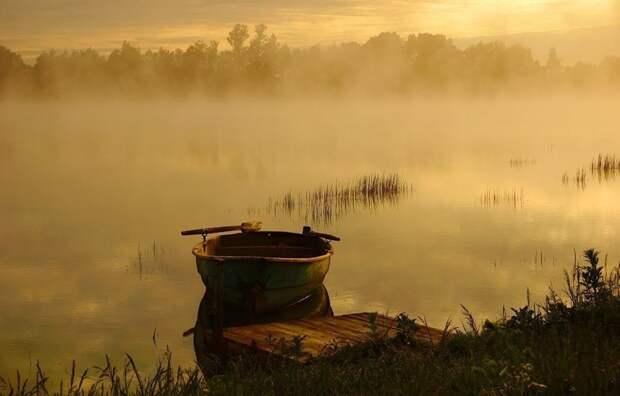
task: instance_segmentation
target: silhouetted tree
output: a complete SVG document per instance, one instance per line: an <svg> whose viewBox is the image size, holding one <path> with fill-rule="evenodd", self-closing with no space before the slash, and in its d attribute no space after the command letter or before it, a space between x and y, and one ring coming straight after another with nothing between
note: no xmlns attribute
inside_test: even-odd
<svg viewBox="0 0 620 396"><path fill-rule="evenodd" d="M234 54L239 55L243 50L245 42L248 40L249 36L247 25L238 24L228 33L227 41L230 45Z"/></svg>
<svg viewBox="0 0 620 396"><path fill-rule="evenodd" d="M405 56L411 66L410 80L415 82L419 86L425 86L433 88L445 86L460 77L462 72L462 62L463 54L454 45L451 40L443 35L424 33L416 35L414 34L410 35L404 45Z"/></svg>
<svg viewBox="0 0 620 396"><path fill-rule="evenodd" d="M507 47L503 42L493 42L491 43L480 43L464 50L464 60L468 79L474 89L479 90L493 89L503 84L512 84L516 82L521 82L528 77L535 78L538 70L539 66L534 60L530 49L518 45Z"/></svg>
<svg viewBox="0 0 620 396"><path fill-rule="evenodd" d="M248 65L247 70L250 81L265 85L273 82L276 74L276 65L279 47L278 46L276 35L267 36L266 32L267 27L263 24L255 26L255 35L250 42L248 50Z"/></svg>
<svg viewBox="0 0 620 396"><path fill-rule="evenodd" d="M598 83L597 78L599 77L598 75L596 66L592 64L583 62L578 62L571 66L566 68L565 72L567 81L572 87L580 89L591 88L595 86Z"/></svg>
<svg viewBox="0 0 620 396"><path fill-rule="evenodd" d="M601 66L608 82L614 85L620 85L620 57L616 56L611 56L613 57L608 57L602 62Z"/></svg>
<svg viewBox="0 0 620 396"><path fill-rule="evenodd" d="M57 92L62 71L61 58L54 50L40 54L36 59L33 72L34 72L34 82L36 87L44 94L52 94Z"/></svg>
<svg viewBox="0 0 620 396"><path fill-rule="evenodd" d="M16 88L24 83L27 68L22 59L21 56L14 52L3 46L0 46L0 93L8 89L9 87Z"/></svg>
<svg viewBox="0 0 620 396"><path fill-rule="evenodd" d="M140 82L144 81L144 71L143 69L144 61L139 48L133 46L127 42L123 42L121 48L115 50L109 55L107 63L107 69L119 88L126 91L131 90L135 87L140 86Z"/></svg>
<svg viewBox="0 0 620 396"><path fill-rule="evenodd" d="M182 73L185 80L192 84L204 85L207 81L211 77L215 70L218 52L218 42L214 41L210 41L208 44L202 41L199 41L189 46L183 55L182 68Z"/></svg>
<svg viewBox="0 0 620 396"><path fill-rule="evenodd" d="M552 70L557 71L561 69L562 65L561 61L559 57L555 48L553 48L549 49L546 65L547 70Z"/></svg>
<svg viewBox="0 0 620 396"><path fill-rule="evenodd" d="M481 43L460 50L444 35L423 33L409 35L405 41L395 32L385 32L369 38L364 44L353 43L292 49L280 44L275 35L269 34L266 25L257 25L251 38L246 25L236 24L226 37L231 49L220 50L217 41L197 41L184 49L147 51L143 53L137 47L125 42L106 57L91 49L64 52L50 51L41 54L32 67L24 64L20 56L0 45L0 92L17 87L35 87L31 91L46 94L62 94L70 91L144 93L157 91L182 93L197 91L213 94L234 91L244 92L283 89L298 92L310 90L329 92L370 91L380 93L399 93L424 90L442 91L454 89L485 93L501 89L520 90L541 87L545 89L566 88L620 87L620 57L610 57L598 65L580 63L570 66L563 66L555 49L550 50L546 61L542 65L533 58L530 49L518 45L508 46L501 42Z"/></svg>
<svg viewBox="0 0 620 396"><path fill-rule="evenodd" d="M157 51L147 51L143 56L146 76L144 78L152 85L157 85L162 89L166 89L172 91L176 91L185 89L185 83L187 80L183 74L182 68L184 52L179 49L172 51L162 48Z"/></svg>

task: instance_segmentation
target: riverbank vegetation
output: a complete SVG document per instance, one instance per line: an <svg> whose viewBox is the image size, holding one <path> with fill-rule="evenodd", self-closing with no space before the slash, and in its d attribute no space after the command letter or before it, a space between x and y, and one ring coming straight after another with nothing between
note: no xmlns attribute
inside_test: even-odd
<svg viewBox="0 0 620 396"><path fill-rule="evenodd" d="M58 394L162 395L237 394L284 395L327 394L347 394L514 395L620 394L620 267L610 268L600 262L598 252L588 249L584 254L584 263L575 262L572 272L567 272L565 290L561 293L551 290L542 304L531 303L504 313L498 321L480 323L464 308L466 323L463 329L451 331L439 345L426 345L410 336L412 327L425 325L401 315L398 336L390 341L370 334L367 344L354 347L337 348L304 366L286 361L268 361L247 355L226 363L212 376L206 379L196 370L173 370L169 354L149 377L140 373L129 356L125 367L117 369L108 363L93 376L78 373L73 369L69 380L55 392L45 390L46 380L42 371L29 382L18 376L10 381L3 379L0 393L12 395Z"/></svg>
<svg viewBox="0 0 620 396"><path fill-rule="evenodd" d="M620 91L620 56L610 56L598 64L580 62L570 65L563 64L560 54L550 48L547 60L537 61L529 48L500 42L480 43L459 49L446 35L422 33L402 37L395 33L385 32L370 38L364 43L351 42L336 45L292 48L281 42L262 25L255 26L253 33L246 25L237 25L230 31L225 44L214 41L198 41L184 49L141 50L138 46L125 42L121 47L104 54L94 49L47 51L40 54L32 65L25 63L20 54L0 45L0 96L54 97L72 94L150 96L154 94L199 95L248 94L277 94L306 95L316 93L343 94L377 93L392 94L448 93L484 94L503 92L542 92L593 89L614 92Z"/></svg>

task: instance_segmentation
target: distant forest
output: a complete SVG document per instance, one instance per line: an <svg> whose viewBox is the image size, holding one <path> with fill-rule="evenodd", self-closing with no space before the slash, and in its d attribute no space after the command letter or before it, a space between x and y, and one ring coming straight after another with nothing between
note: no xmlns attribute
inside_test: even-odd
<svg viewBox="0 0 620 396"><path fill-rule="evenodd" d="M455 92L476 93L499 92L601 89L620 92L620 56L610 56L599 64L580 63L564 65L555 50L551 49L544 63L534 59L530 49L519 45L507 46L503 42L481 43L460 50L444 35L421 33L404 38L395 33L381 33L362 44L354 42L324 47L292 48L280 43L274 34L268 34L266 26L258 24L251 33L246 25L235 25L226 38L230 49L221 50L217 41L193 43L187 49L144 51L126 42L106 56L92 49L65 51L51 51L40 54L33 65L25 64L20 55L0 45L0 95L39 96L58 96L76 93L137 95L170 94L197 94L218 95L231 93L284 94L341 93L390 93L403 94L433 92Z"/></svg>

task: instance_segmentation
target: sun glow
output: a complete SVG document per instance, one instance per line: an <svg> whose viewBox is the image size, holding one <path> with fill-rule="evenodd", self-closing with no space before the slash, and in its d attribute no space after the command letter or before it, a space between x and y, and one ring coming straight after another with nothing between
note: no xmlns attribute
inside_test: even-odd
<svg viewBox="0 0 620 396"><path fill-rule="evenodd" d="M114 0L104 3L90 3L77 6L71 1L59 1L44 8L36 6L33 0L0 0L3 11L0 21L0 44L20 51L94 47L101 49L116 48L125 39L144 48L173 47L184 47L200 39L220 41L224 47L226 34L236 22L251 25L263 23L284 42L292 46L303 46L365 40L370 36L387 31L404 35L422 32L442 33L455 38L485 36L530 32L563 31L579 28L618 24L620 13L620 1L598 0L545 1L535 0L514 1L502 0L456 1L387 0L376 2L366 0L312 1L299 1L283 3L275 0L258 1L204 2L181 0L174 6L159 0L150 2L146 13L140 2L128 2Z"/></svg>

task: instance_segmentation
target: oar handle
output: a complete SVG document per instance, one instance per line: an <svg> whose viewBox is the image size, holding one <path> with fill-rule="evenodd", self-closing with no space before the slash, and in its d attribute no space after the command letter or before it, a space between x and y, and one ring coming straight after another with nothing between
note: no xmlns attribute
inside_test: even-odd
<svg viewBox="0 0 620 396"><path fill-rule="evenodd" d="M260 231L262 224L261 222L245 222L239 225L229 226L209 227L182 231L181 235L185 236L192 235L205 235L214 233L218 233L234 231L250 232L255 231Z"/></svg>
<svg viewBox="0 0 620 396"><path fill-rule="evenodd" d="M317 232L313 231L309 226L305 226L304 225L302 234L307 235L314 236L333 241L338 241L342 240L339 237L329 234Z"/></svg>

